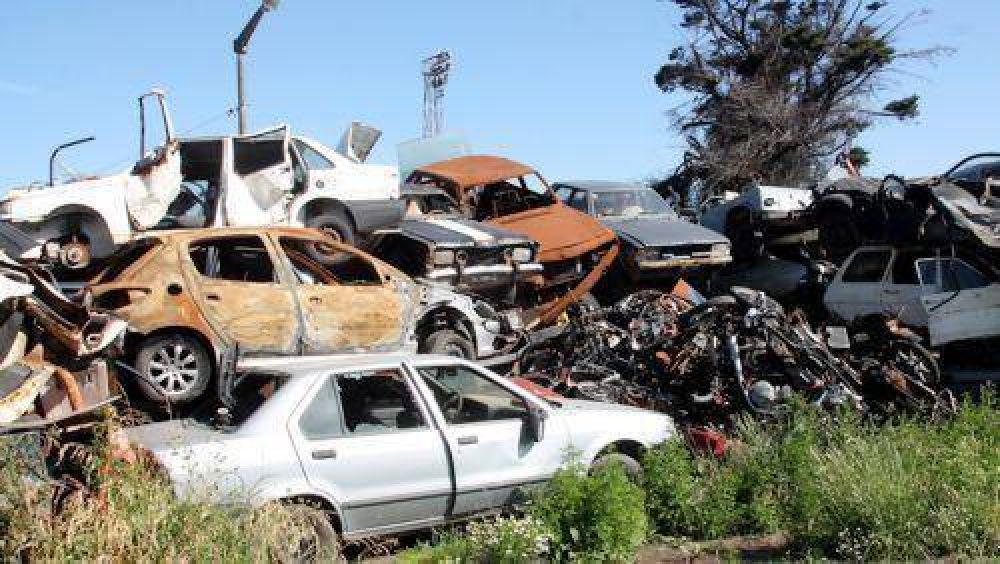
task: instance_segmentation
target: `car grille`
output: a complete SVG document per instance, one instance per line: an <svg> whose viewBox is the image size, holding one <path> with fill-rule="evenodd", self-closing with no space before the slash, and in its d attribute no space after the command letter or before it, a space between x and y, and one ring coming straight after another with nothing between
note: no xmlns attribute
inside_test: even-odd
<svg viewBox="0 0 1000 564"><path fill-rule="evenodd" d="M712 244L692 244L688 245L677 245L661 249L661 258L664 259L692 257L706 257L711 255L712 251Z"/></svg>

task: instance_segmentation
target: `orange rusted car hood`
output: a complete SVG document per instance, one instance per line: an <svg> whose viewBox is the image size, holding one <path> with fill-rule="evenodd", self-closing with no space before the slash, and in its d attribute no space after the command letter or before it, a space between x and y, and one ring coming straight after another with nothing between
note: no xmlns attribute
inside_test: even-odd
<svg viewBox="0 0 1000 564"><path fill-rule="evenodd" d="M490 220L487 223L503 227L517 233L530 237L539 242L539 261L543 263L568 259L582 255L616 239L614 232L592 217L559 202L545 207L529 210Z"/></svg>

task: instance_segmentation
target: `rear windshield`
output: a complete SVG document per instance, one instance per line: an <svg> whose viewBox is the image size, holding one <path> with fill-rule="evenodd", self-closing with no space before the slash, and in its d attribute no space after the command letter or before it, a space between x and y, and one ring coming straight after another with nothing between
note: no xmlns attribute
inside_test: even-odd
<svg viewBox="0 0 1000 564"><path fill-rule="evenodd" d="M233 387L230 393L233 401L230 410L230 417L231 425L237 427L241 425L251 416L288 381L289 375L273 372L249 372L235 376ZM217 416L216 408L217 404L210 402L194 415L195 419L206 424L215 423Z"/></svg>

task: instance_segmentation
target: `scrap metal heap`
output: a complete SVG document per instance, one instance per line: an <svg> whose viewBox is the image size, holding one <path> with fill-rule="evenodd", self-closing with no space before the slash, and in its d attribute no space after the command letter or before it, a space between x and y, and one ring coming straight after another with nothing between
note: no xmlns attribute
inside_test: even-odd
<svg viewBox="0 0 1000 564"><path fill-rule="evenodd" d="M904 410L913 410L935 416L955 408L950 393L936 391L938 370L934 357L883 317L870 317L850 327L823 327L815 331L798 311L787 315L779 304L762 292L736 287L728 294L705 300L682 284L669 293L652 290L633 293L610 307L588 311L573 311L559 336L526 348L515 370L519 376L569 397L615 402L669 413L681 424L729 427L740 412L763 418L775 417L790 408L793 396L829 409L844 406L882 415Z"/></svg>

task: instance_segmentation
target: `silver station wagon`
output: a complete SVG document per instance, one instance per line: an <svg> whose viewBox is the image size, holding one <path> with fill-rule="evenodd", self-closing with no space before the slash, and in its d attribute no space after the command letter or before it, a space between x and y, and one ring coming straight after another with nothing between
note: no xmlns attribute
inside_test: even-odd
<svg viewBox="0 0 1000 564"><path fill-rule="evenodd" d="M344 539L421 529L519 503L529 488L546 482L566 461L572 451L586 465L600 465L617 459L630 471L641 471L637 461L643 450L676 434L669 416L635 408L570 399L544 399L475 364L452 357L396 353L256 360L233 389L234 409L208 424L190 418L128 428L129 440L150 453L166 472L178 496L227 504L257 505L273 501L300 501L322 509Z"/></svg>

